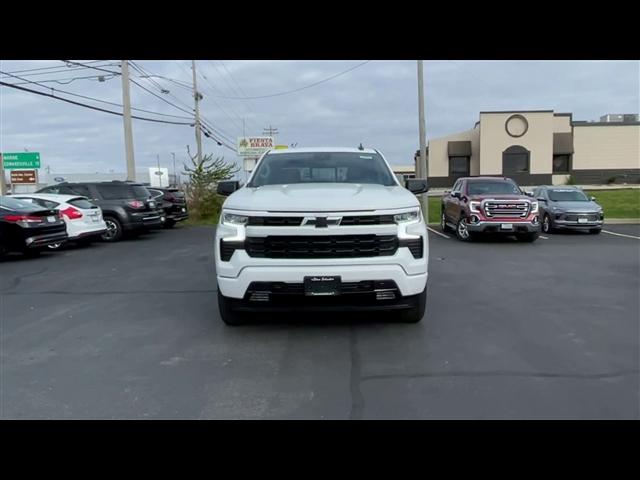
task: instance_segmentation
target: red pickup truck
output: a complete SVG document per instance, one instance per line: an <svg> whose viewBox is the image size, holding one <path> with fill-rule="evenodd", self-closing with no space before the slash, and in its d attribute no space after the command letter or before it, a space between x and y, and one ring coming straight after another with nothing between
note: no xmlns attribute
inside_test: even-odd
<svg viewBox="0 0 640 480"><path fill-rule="evenodd" d="M538 238L540 230L539 211L538 202L528 194L524 193L512 179L503 177L464 177L458 179L450 192L445 193L442 199L441 214L441 226L443 231L454 230L458 239L462 241L471 241L478 235L486 233L493 233L513 235L519 240L525 242L533 242Z"/></svg>

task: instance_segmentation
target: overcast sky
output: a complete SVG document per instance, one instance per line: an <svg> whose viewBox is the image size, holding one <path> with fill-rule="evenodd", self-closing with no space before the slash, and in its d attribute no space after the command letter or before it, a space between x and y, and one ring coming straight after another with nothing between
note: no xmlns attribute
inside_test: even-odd
<svg viewBox="0 0 640 480"><path fill-rule="evenodd" d="M363 146L380 149L393 164L409 165L419 145L416 61L372 61L334 79L295 93L262 99L238 100L217 97L269 95L304 87L358 65L361 61L198 61L198 85L204 97L200 107L204 118L234 141L243 131L242 118L246 123L246 135L259 135L268 124L278 128L277 143L304 146ZM640 61L425 61L426 126L428 139L472 128L480 111L542 109L574 113L574 120L595 120L607 113L637 113L640 109ZM125 171L122 117L98 112L34 94L0 86L0 152L40 151L43 167L49 166L52 173ZM108 77L102 83L96 78L74 80L68 84L46 83L50 87L115 103L122 104L121 78L97 70L68 68L60 61L0 61L0 70L6 72L61 65L37 76L30 72L14 73L32 81L60 79L67 83L71 78L104 74ZM133 120L135 159L139 170L155 165L157 153L162 166L172 168L170 152L174 152L179 162L186 158L186 144L195 152L194 129L190 126L162 124ZM188 115L163 101L160 96L188 111L194 103L188 89L156 77L157 86L137 77L141 74L132 69L133 79L155 93L157 97L135 85L131 87L132 105L137 108L178 116ZM191 83L190 61L143 61L134 61L146 71L186 83ZM204 151L236 161L235 153L203 137ZM59 93L65 97L115 111L120 107ZM106 61L97 65L110 64L105 69L119 72L118 61ZM134 111L138 115L177 121L185 120ZM2 81L16 83L24 81L0 74ZM51 92L37 85L23 84L28 88ZM169 94L159 92L161 87L170 90Z"/></svg>

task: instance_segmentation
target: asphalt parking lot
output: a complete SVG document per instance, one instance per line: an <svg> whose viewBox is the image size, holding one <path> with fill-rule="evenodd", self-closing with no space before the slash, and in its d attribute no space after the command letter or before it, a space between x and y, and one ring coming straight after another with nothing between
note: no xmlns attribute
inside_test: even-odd
<svg viewBox="0 0 640 480"><path fill-rule="evenodd" d="M640 239L609 234L553 234L530 245L499 239L466 244L431 233L429 293L426 318L418 325L395 324L382 317L357 316L322 318L259 318L254 324L236 328L226 327L218 317L212 253L213 228L195 227L163 231L111 245L99 244L26 259L15 256L0 261L1 391L0 416L4 419L113 419L621 419L640 419L640 300ZM640 237L640 225L609 225L606 231Z"/></svg>

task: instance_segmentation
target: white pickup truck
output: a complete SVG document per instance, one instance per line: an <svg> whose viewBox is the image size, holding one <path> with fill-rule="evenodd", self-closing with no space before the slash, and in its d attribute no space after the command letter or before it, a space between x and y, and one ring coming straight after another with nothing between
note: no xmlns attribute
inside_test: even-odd
<svg viewBox="0 0 640 480"><path fill-rule="evenodd" d="M387 310L403 322L420 322L425 312L428 266L428 239L425 223L415 194L427 192L426 180L412 179L401 185L382 154L376 150L348 148L299 148L267 151L260 159L244 188L236 181L219 182L217 192L227 196L215 234L215 262L218 290L218 303L222 320L229 325L237 325L246 321L248 312L281 312L371 310Z"/></svg>

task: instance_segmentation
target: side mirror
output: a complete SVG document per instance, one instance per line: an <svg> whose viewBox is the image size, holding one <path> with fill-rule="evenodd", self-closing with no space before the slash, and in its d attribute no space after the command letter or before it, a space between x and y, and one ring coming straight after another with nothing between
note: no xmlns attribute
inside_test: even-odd
<svg viewBox="0 0 640 480"><path fill-rule="evenodd" d="M596 197L592 196L590 198L591 201L596 201Z"/></svg>
<svg viewBox="0 0 640 480"><path fill-rule="evenodd" d="M218 183L217 188L217 194L224 196L228 196L230 195L240 188L240 183L237 181L223 181Z"/></svg>
<svg viewBox="0 0 640 480"><path fill-rule="evenodd" d="M454 198L459 198L457 199L461 198L461 196L460 192L455 191L451 193L451 196Z"/></svg>
<svg viewBox="0 0 640 480"><path fill-rule="evenodd" d="M523 193L527 196L532 197L534 196L533 193L528 191L524 191Z"/></svg>
<svg viewBox="0 0 640 480"><path fill-rule="evenodd" d="M406 188L410 191L415 194L420 194L428 191L427 179L407 179L406 184Z"/></svg>
<svg viewBox="0 0 640 480"><path fill-rule="evenodd" d="M541 202L546 202L546 199L543 197L537 197L537 200Z"/></svg>

